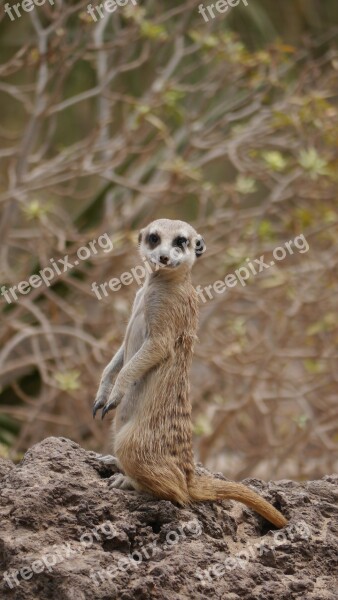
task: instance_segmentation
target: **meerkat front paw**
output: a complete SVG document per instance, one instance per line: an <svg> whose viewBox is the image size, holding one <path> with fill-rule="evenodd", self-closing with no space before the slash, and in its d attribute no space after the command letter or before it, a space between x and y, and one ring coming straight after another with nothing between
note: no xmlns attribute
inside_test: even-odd
<svg viewBox="0 0 338 600"><path fill-rule="evenodd" d="M98 396L95 400L93 406L93 418L95 419L96 414L99 409L103 407L105 403L105 399L101 396Z"/></svg>
<svg viewBox="0 0 338 600"><path fill-rule="evenodd" d="M93 405L93 418L95 418L97 411L104 406L110 393L112 389L112 385L100 385Z"/></svg>
<svg viewBox="0 0 338 600"><path fill-rule="evenodd" d="M112 391L107 402L103 408L102 413L102 420L108 412L113 409L117 407L120 403L124 395L124 390L115 386Z"/></svg>

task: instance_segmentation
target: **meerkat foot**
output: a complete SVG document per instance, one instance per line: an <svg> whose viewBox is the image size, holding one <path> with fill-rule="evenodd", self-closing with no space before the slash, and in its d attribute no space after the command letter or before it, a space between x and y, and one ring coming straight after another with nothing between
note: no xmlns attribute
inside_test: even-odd
<svg viewBox="0 0 338 600"><path fill-rule="evenodd" d="M109 455L103 456L103 455L99 457L98 460L108 466L114 466L121 470L119 463L117 458L111 455Z"/></svg>
<svg viewBox="0 0 338 600"><path fill-rule="evenodd" d="M89 456L99 462L105 466L109 467L113 472L123 472L118 460L115 456L109 455L104 455L97 453L93 451L91 451L87 453Z"/></svg>
<svg viewBox="0 0 338 600"><path fill-rule="evenodd" d="M108 487L111 489L136 490L130 478L120 473L114 475L108 479Z"/></svg>
<svg viewBox="0 0 338 600"><path fill-rule="evenodd" d="M88 456L93 459L98 460L102 457L103 457L103 455L94 451L87 451Z"/></svg>
<svg viewBox="0 0 338 600"><path fill-rule="evenodd" d="M114 466L120 471L122 471L118 460L115 456L111 455L104 455L94 452L88 452L88 453L92 459L93 458L97 460L105 465L110 466Z"/></svg>

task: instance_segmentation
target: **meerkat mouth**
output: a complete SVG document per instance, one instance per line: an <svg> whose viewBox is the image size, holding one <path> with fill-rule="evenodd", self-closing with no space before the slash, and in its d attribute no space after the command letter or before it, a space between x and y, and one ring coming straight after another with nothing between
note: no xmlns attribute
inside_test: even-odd
<svg viewBox="0 0 338 600"><path fill-rule="evenodd" d="M182 263L182 261L176 261L174 262L172 261L165 264L159 261L154 258L150 258L150 262L158 268L163 269L173 269L179 267Z"/></svg>

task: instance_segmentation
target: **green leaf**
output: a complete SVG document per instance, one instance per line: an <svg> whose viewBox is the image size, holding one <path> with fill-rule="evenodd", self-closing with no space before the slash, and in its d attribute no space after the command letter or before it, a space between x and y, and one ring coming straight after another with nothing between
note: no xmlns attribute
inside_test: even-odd
<svg viewBox="0 0 338 600"><path fill-rule="evenodd" d="M178 175L192 179L199 182L202 178L200 171L185 161L180 157L176 157L173 161L167 162L162 165L163 170L169 171Z"/></svg>
<svg viewBox="0 0 338 600"><path fill-rule="evenodd" d="M316 180L321 175L327 175L327 170L328 164L326 160L320 157L316 149L312 147L311 149L301 151L299 157L298 162L303 168L305 170L309 172L311 179Z"/></svg>
<svg viewBox="0 0 338 600"><path fill-rule="evenodd" d="M80 372L75 370L71 370L67 372L57 372L54 377L57 384L59 388L64 391L74 391L80 389L80 382L78 381L80 376Z"/></svg>
<svg viewBox="0 0 338 600"><path fill-rule="evenodd" d="M212 433L212 429L210 425L204 416L199 416L201 417L198 417L194 425L193 429L193 433L196 435L200 436L204 435L208 435Z"/></svg>
<svg viewBox="0 0 338 600"><path fill-rule="evenodd" d="M279 151L267 151L262 153L262 156L264 160L270 168L274 171L284 171L288 164L288 162Z"/></svg>
<svg viewBox="0 0 338 600"><path fill-rule="evenodd" d="M306 335L311 336L321 333L329 332L335 329L338 325L338 316L334 313L329 313L320 320L313 323L306 329Z"/></svg>
<svg viewBox="0 0 338 600"><path fill-rule="evenodd" d="M321 373L325 370L323 361L311 359L305 359L303 362L305 368L309 373L313 374L317 374Z"/></svg>
<svg viewBox="0 0 338 600"><path fill-rule="evenodd" d="M297 216L300 221L300 224L302 228L302 230L312 225L314 220L315 216L310 210L304 208L300 208L295 211L295 212Z"/></svg>
<svg viewBox="0 0 338 600"><path fill-rule="evenodd" d="M165 91L163 95L163 99L166 105L170 107L175 108L180 100L184 98L186 94L182 91L175 89L172 89Z"/></svg>
<svg viewBox="0 0 338 600"><path fill-rule="evenodd" d="M201 44L201 46L207 49L215 48L219 45L220 41L217 36L213 35L206 35L203 33L198 32L200 31L190 31L189 34L190 38L195 42Z"/></svg>
<svg viewBox="0 0 338 600"><path fill-rule="evenodd" d="M32 200L32 201L22 207L22 210L28 220L39 219L43 216L48 213L48 208L46 205L42 206L42 204L37 200Z"/></svg>
<svg viewBox="0 0 338 600"><path fill-rule="evenodd" d="M235 333L240 336L246 335L246 328L247 330L246 323L246 319L243 317L236 317L231 324L231 330Z"/></svg>
<svg viewBox="0 0 338 600"><path fill-rule="evenodd" d="M251 194L256 192L257 190L256 184L256 180L252 178L243 176L239 174L236 180L235 187L236 191L244 195L247 194Z"/></svg>
<svg viewBox="0 0 338 600"><path fill-rule="evenodd" d="M258 230L258 234L259 238L263 241L270 240L274 239L274 231L271 222L266 220L262 220L259 225Z"/></svg>
<svg viewBox="0 0 338 600"><path fill-rule="evenodd" d="M304 429L306 426L309 419L308 415L303 414L295 417L293 417L293 420L297 425L300 429Z"/></svg>
<svg viewBox="0 0 338 600"><path fill-rule="evenodd" d="M164 27L165 26L155 24L149 21L143 20L140 25L141 34L146 38L154 40L164 41L168 39L168 35Z"/></svg>

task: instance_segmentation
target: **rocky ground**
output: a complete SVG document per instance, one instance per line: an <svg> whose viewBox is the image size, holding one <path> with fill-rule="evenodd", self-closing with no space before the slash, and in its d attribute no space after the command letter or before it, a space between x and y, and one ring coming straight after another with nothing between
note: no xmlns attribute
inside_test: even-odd
<svg viewBox="0 0 338 600"><path fill-rule="evenodd" d="M283 599L338 600L337 560L338 540L338 476L326 476L321 480L301 484L286 480L267 484L254 478L244 481L272 501L290 519L288 527L278 532L250 510L235 502L195 504L191 509L181 509L166 501L158 501L137 493L119 490L109 491L106 480L112 472L97 461L94 455L66 438L49 438L29 449L19 466L0 458L0 600L127 600L138 599L181 600L185 599L270 600Z"/></svg>

